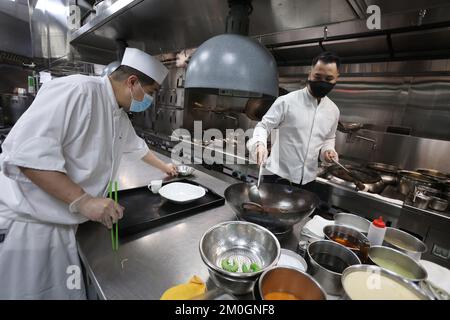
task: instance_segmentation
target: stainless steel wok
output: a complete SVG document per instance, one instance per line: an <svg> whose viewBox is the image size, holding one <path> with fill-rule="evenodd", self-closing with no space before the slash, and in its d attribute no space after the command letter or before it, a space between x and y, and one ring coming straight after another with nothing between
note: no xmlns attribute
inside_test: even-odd
<svg viewBox="0 0 450 320"><path fill-rule="evenodd" d="M250 188L254 185L249 183L239 183L229 186L225 191L225 196L226 200L236 213L239 219L255 223L263 226L267 228L275 234L284 234L291 230L292 226L308 216L314 211L319 204L319 199L317 195L308 191L292 186L273 183L261 183L259 189L260 199L260 203L252 202L251 193Z"/></svg>

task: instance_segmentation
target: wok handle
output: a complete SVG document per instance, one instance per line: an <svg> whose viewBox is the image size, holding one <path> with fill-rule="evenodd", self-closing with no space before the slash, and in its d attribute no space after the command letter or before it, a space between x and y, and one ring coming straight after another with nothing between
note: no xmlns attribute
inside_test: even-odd
<svg viewBox="0 0 450 320"><path fill-rule="evenodd" d="M265 211L263 207L259 204L254 202L243 202L241 206L243 210L258 211L263 212Z"/></svg>

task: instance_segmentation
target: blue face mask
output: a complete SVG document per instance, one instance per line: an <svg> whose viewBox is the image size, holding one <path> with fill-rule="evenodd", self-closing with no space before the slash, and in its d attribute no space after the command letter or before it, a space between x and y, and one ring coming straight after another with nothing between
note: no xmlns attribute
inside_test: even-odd
<svg viewBox="0 0 450 320"><path fill-rule="evenodd" d="M130 111L133 112L142 112L146 110L152 105L153 101L153 97L146 93L145 92L139 82L138 83L139 85L144 92L144 97L142 101L135 100L132 93L131 89L130 88L132 99L130 107Z"/></svg>

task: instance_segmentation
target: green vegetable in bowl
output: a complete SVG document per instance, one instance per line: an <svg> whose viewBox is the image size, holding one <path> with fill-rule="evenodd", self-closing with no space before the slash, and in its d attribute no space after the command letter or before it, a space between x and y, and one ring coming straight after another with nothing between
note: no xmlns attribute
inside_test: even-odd
<svg viewBox="0 0 450 320"><path fill-rule="evenodd" d="M234 259L232 264L230 264L228 259L223 259L221 263L222 268L227 271L232 272L237 272L239 268L239 265L237 261L235 260Z"/></svg>
<svg viewBox="0 0 450 320"><path fill-rule="evenodd" d="M258 264L254 263L252 263L249 268L246 264L243 264L242 267L242 272L245 273L257 272L261 270L261 269Z"/></svg>

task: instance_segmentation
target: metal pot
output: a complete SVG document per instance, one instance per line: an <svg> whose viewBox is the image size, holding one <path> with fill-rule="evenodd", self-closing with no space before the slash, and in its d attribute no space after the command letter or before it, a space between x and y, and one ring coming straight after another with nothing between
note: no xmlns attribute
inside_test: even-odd
<svg viewBox="0 0 450 320"><path fill-rule="evenodd" d="M399 173L400 180L399 183L399 192L404 195L408 195L414 191L416 185L420 185L435 188L437 182L417 172L404 170L400 170Z"/></svg>
<svg viewBox="0 0 450 320"><path fill-rule="evenodd" d="M354 229L362 233L363 233L367 234L370 226L370 221L360 216L354 214L346 213L338 213L334 215L335 226L336 225L343 225Z"/></svg>
<svg viewBox="0 0 450 320"><path fill-rule="evenodd" d="M380 193L384 189L385 185L379 174L373 171L367 169L354 166L350 165L345 165L346 168L352 172L352 174L360 178L359 180L363 183L367 190L372 193ZM343 169L336 165L328 167L327 174L327 179L337 184L346 186L355 189L357 188L353 180Z"/></svg>
<svg viewBox="0 0 450 320"><path fill-rule="evenodd" d="M335 295L341 295L343 290L342 291L341 276L343 271L348 267L352 265L361 264L360 259L350 250L344 246L329 240L320 240L310 243L308 246L306 259L309 265L308 273L309 273L318 281L328 294Z"/></svg>
<svg viewBox="0 0 450 320"><path fill-rule="evenodd" d="M431 197L431 199L429 203L429 208L430 208L437 211L446 211L446 210L448 206L448 201L437 197Z"/></svg>

